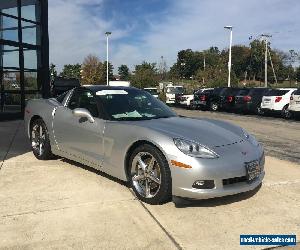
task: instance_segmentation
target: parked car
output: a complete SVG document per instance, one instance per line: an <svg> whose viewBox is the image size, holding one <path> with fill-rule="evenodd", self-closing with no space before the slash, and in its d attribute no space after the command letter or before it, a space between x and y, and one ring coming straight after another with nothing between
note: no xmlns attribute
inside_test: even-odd
<svg viewBox="0 0 300 250"><path fill-rule="evenodd" d="M182 93L176 93L175 96L175 101L174 105L176 106L180 106L181 96L184 94Z"/></svg>
<svg viewBox="0 0 300 250"><path fill-rule="evenodd" d="M51 86L51 96L54 97L55 97L73 88L81 86L79 80L74 78L70 78L56 77L52 83Z"/></svg>
<svg viewBox="0 0 300 250"><path fill-rule="evenodd" d="M233 88L228 88L228 90L225 94L221 104L223 110L228 111L234 111L235 109L235 99L238 94L243 92L247 92L249 90L246 88L237 88L231 87Z"/></svg>
<svg viewBox="0 0 300 250"><path fill-rule="evenodd" d="M207 100L201 106L201 108L208 109L215 111L219 110L222 106L223 101L230 88L226 87L217 87L219 88L215 88L212 93L208 96Z"/></svg>
<svg viewBox="0 0 300 250"><path fill-rule="evenodd" d="M280 113L282 117L287 118L290 116L289 110L288 109L290 101L290 98L293 92L298 89L292 88L281 88L279 89L273 89L268 92L267 92L265 96L263 96L261 106L261 114L270 112L276 113Z"/></svg>
<svg viewBox="0 0 300 250"><path fill-rule="evenodd" d="M238 92L235 97L235 101L234 108L236 112L247 113L252 113L259 114L260 110L261 100L262 102L262 97L267 94L268 91L270 91L270 88L250 88L246 89L243 89Z"/></svg>
<svg viewBox="0 0 300 250"><path fill-rule="evenodd" d="M254 137L240 127L221 120L197 119L177 116L171 109L148 93L135 88L126 87L94 86L79 87L69 91L62 99L55 98L30 100L26 106L25 119L25 129L30 141L33 153L38 160L47 160L56 155L82 163L129 183L139 200L151 204L159 204L169 201L172 196L185 197L193 199L204 199L235 194L252 190L256 188L261 184L265 174L264 167L265 159L263 147Z"/></svg>
<svg viewBox="0 0 300 250"><path fill-rule="evenodd" d="M178 94L182 94L184 93L184 89L183 86L178 86L170 85L172 86L167 86L166 89L166 104L175 104L175 95Z"/></svg>
<svg viewBox="0 0 300 250"><path fill-rule="evenodd" d="M293 118L294 117L295 117L300 115L300 88L298 89L294 92L293 93L290 98L290 103L288 109L288 110Z"/></svg>
<svg viewBox="0 0 300 250"><path fill-rule="evenodd" d="M192 102L194 98L194 94L189 94L185 93L181 95L180 94L179 104L184 107L189 108L190 108Z"/></svg>
<svg viewBox="0 0 300 250"><path fill-rule="evenodd" d="M143 89L148 92L153 96L156 98L158 98L159 92L158 94L158 89L154 87L148 87Z"/></svg>
<svg viewBox="0 0 300 250"><path fill-rule="evenodd" d="M201 109L205 110L209 109L208 100L209 102L210 97L214 91L214 89L206 89L202 91L198 91L194 93L194 99L192 103L192 108L195 109Z"/></svg>

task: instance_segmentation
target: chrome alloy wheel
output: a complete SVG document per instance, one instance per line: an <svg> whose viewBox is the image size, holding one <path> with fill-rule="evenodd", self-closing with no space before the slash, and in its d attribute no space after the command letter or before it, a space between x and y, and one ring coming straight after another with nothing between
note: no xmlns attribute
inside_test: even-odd
<svg viewBox="0 0 300 250"><path fill-rule="evenodd" d="M155 196L159 192L161 184L161 170L160 166L157 161L150 153L146 152L139 152L134 158L132 162L131 171L132 184L137 191L140 195L146 198L151 198Z"/></svg>
<svg viewBox="0 0 300 250"><path fill-rule="evenodd" d="M41 157L45 149L46 138L46 134L44 129L43 128L40 124L35 124L32 129L31 134L31 144L34 151Z"/></svg>

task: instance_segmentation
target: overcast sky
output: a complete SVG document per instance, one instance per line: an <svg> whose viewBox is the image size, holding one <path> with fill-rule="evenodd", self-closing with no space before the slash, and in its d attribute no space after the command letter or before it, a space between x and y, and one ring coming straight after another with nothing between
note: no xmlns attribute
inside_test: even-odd
<svg viewBox="0 0 300 250"><path fill-rule="evenodd" d="M56 64L59 70L65 64L81 63L86 55L91 54L97 55L102 60L106 60L106 48L105 31L111 31L110 42L110 60L116 69L120 64L127 64L132 70L134 65L140 63L144 60L151 62L159 62L161 56L164 56L168 66L172 66L179 50L190 48L194 50L203 50L215 45L222 49L229 46L229 32L223 28L226 24L234 26L233 35L233 44L241 44L248 45L250 36L256 37L263 33L272 34L271 47L287 51L291 49L300 52L300 0L294 0L151 0L49 0L49 8L50 61Z"/></svg>

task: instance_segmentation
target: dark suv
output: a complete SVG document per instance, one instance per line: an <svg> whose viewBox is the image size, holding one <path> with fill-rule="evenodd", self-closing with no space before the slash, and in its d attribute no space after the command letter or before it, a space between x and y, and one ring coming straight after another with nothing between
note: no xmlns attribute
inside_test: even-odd
<svg viewBox="0 0 300 250"><path fill-rule="evenodd" d="M259 114L260 110L260 104L261 106L262 97L271 89L267 88L251 88L247 89L244 89L239 91L235 97L235 102L234 107L235 111L245 113L254 113Z"/></svg>
<svg viewBox="0 0 300 250"><path fill-rule="evenodd" d="M207 101L207 108L208 106L210 110L215 111L220 110L218 109L223 109L227 110L227 109L231 108L234 99L233 95L240 89L236 88L226 87L218 87L220 88L215 88L213 92L209 97Z"/></svg>
<svg viewBox="0 0 300 250"><path fill-rule="evenodd" d="M52 82L51 91L51 96L54 97L55 97L62 94L63 93L73 88L81 86L80 85L80 83L78 79L72 78L66 78L58 77Z"/></svg>
<svg viewBox="0 0 300 250"><path fill-rule="evenodd" d="M239 92L246 91L248 90L244 88L228 88L227 94L226 92L225 94L225 98L223 99L222 108L223 109L227 111L234 111L235 107L235 99Z"/></svg>
<svg viewBox="0 0 300 250"><path fill-rule="evenodd" d="M208 102L210 98L210 97L214 91L214 89L209 89L201 91L196 91L194 94L194 99L192 103L192 108L195 109L200 109L205 110L209 109Z"/></svg>

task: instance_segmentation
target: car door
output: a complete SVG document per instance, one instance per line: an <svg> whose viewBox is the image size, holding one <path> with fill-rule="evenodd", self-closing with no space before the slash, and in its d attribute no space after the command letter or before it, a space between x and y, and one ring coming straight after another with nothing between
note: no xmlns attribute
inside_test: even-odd
<svg viewBox="0 0 300 250"><path fill-rule="evenodd" d="M105 120L101 119L101 112L100 107L95 97L90 90L78 88L80 89L75 89L65 106L57 108L54 118L53 127L56 142L60 150L74 157L97 165L101 165L103 158L103 136L105 125ZM75 117L72 112L76 108L84 108L88 110L94 118L95 121L92 123L85 118Z"/></svg>

